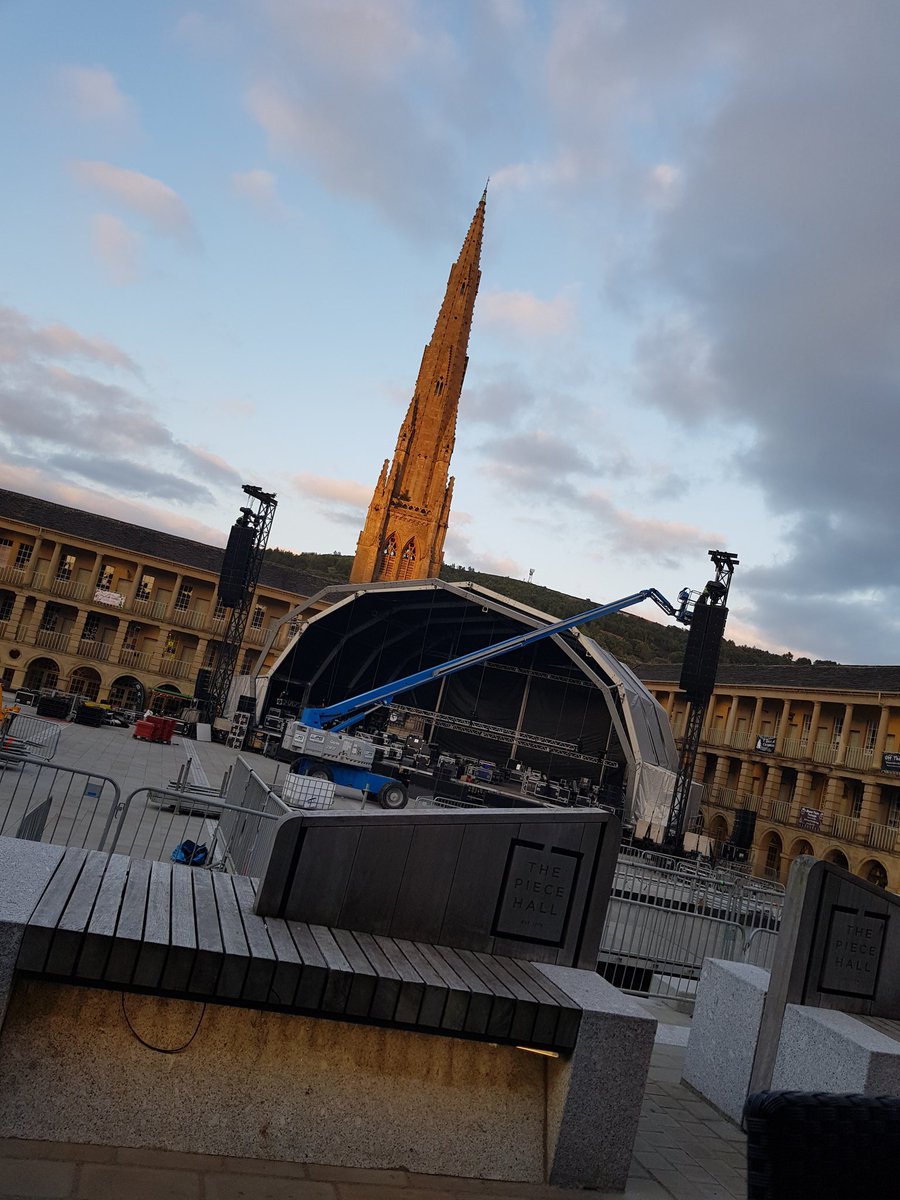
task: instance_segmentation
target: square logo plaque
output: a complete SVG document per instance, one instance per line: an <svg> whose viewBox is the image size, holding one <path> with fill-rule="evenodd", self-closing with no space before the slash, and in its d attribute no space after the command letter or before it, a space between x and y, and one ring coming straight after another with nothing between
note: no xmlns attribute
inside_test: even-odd
<svg viewBox="0 0 900 1200"><path fill-rule="evenodd" d="M832 907L821 970L819 990L824 993L870 999L875 996L885 931L888 919L887 915L870 913L863 910L836 905Z"/></svg>
<svg viewBox="0 0 900 1200"><path fill-rule="evenodd" d="M513 838L501 886L492 932L494 936L561 948L564 943L582 857L580 852Z"/></svg>

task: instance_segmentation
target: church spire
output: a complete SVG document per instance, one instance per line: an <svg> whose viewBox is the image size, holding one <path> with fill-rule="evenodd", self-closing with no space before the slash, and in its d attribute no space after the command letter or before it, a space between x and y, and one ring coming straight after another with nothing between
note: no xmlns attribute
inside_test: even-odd
<svg viewBox="0 0 900 1200"><path fill-rule="evenodd" d="M451 267L445 294L430 341L425 348L414 392L399 434L389 471L381 473L361 532L350 577L353 582L437 577L441 568L453 482L449 475L450 460L454 446L458 405L468 362L467 348L480 276L480 261L486 206L487 185L475 212L458 258Z"/></svg>

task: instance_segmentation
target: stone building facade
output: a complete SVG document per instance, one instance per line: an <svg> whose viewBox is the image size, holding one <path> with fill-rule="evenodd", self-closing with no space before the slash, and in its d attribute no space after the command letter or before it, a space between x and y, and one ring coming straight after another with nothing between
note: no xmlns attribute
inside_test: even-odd
<svg viewBox="0 0 900 1200"><path fill-rule="evenodd" d="M211 667L229 615L215 597L223 549L16 493L0 489L0 676L5 690L53 688L135 709L156 689L187 697L194 696L199 672ZM271 627L323 585L287 568L264 564L237 664L238 673L255 674L268 664L258 662ZM289 639L290 625L283 626L268 653L271 662Z"/></svg>
<svg viewBox="0 0 900 1200"><path fill-rule="evenodd" d="M804 853L833 862L870 881L900 892L900 666L804 666L796 664L721 665L702 733L694 779L704 784L703 818L705 831L721 846L735 839L749 841L751 870L757 875L785 881L792 860ZM677 739L684 731L688 701L678 687L679 665L636 667L637 673L667 712Z"/></svg>
<svg viewBox="0 0 900 1200"><path fill-rule="evenodd" d="M384 462L359 539L351 574L351 582L389 581L438 577L441 568L454 482L448 473L455 440L458 405L468 363L467 348L480 276L479 266L485 215L486 191L476 210L457 261L452 266L444 298L431 339L425 348L412 400L399 433L393 460Z"/></svg>

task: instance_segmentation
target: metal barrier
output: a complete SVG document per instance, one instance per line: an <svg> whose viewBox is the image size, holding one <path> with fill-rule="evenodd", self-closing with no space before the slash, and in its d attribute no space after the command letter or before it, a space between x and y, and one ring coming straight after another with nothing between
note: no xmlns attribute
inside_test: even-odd
<svg viewBox="0 0 900 1200"><path fill-rule="evenodd" d="M26 758L36 758L48 761L54 757L60 737L60 726L54 722L17 713L11 716L0 738L0 760L5 766L12 760L20 760Z"/></svg>
<svg viewBox="0 0 900 1200"><path fill-rule="evenodd" d="M258 877L262 874L274 837L277 819L296 811L282 801L253 770L242 757L238 757L231 772L227 794L227 806L223 806L218 828L219 843L227 869L234 873Z"/></svg>
<svg viewBox="0 0 900 1200"><path fill-rule="evenodd" d="M600 972L622 990L637 994L693 998L704 960L710 957L744 961L770 970L780 921L783 896L756 885L758 881L726 879L711 872L665 869L630 858L619 859L600 947Z"/></svg>
<svg viewBox="0 0 900 1200"><path fill-rule="evenodd" d="M0 836L14 836L89 849L102 849L119 807L120 791L118 784L108 776L73 768L51 765L41 758L24 757L16 760L14 770L8 765L0 771Z"/></svg>

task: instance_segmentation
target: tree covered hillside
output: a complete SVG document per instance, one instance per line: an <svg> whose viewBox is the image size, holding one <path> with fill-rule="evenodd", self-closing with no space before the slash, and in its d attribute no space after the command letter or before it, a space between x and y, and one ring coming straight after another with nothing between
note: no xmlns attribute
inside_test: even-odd
<svg viewBox="0 0 900 1200"><path fill-rule="evenodd" d="M582 630L626 664L682 662L687 632L676 624L660 624L629 613L619 613L582 626ZM543 586L512 578L487 574L452 564L445 564L440 577L449 582L473 582L558 618L570 616L603 602L597 599L571 596ZM351 555L303 553L275 549L265 551L270 561L297 568L322 580L322 586L347 583L353 559ZM726 639L723 645L721 661L728 663L789 662L791 656L780 656L754 647L740 646Z"/></svg>

